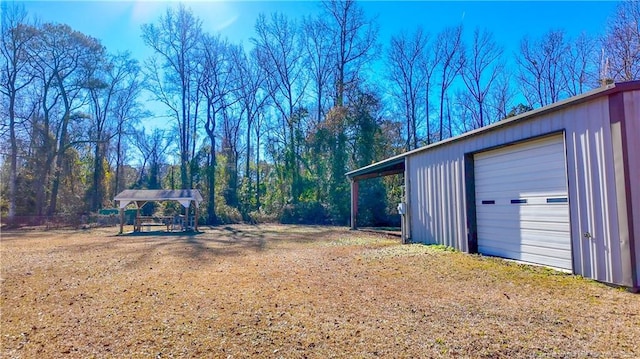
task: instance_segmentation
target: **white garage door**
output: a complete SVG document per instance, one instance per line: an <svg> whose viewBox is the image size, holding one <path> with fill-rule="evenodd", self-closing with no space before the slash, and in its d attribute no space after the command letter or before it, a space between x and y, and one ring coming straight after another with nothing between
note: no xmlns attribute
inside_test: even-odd
<svg viewBox="0 0 640 359"><path fill-rule="evenodd" d="M564 143L562 135L557 135L527 142L481 153L474 155L478 241L478 251L483 254L496 256L572 270L569 215Z"/></svg>

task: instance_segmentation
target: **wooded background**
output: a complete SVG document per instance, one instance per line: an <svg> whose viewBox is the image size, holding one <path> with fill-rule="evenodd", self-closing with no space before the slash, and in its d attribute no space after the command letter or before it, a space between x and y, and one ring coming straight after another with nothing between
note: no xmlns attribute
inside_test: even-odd
<svg viewBox="0 0 640 359"><path fill-rule="evenodd" d="M323 10L317 17L292 18L277 13L260 15L255 24L255 34L247 48L230 42L217 34L203 32L200 19L189 8L179 4L141 29L142 39L156 54L140 63L128 53L111 53L99 41L62 24L33 22L20 4L2 2L0 62L2 180L0 206L4 224L25 216L43 218L63 214L75 216L113 207L114 195L129 188L165 189L198 188L204 195L200 222L212 224L246 221L279 221L287 223L347 224L349 216L349 186L345 172L610 83L638 79L640 72L640 7L637 1L620 2L599 37L568 37L563 30L550 30L538 38L524 37L516 54L507 53L490 32L453 25L433 34L420 29L394 35L389 43L378 43L378 26L355 1L325 1L317 5ZM402 196L401 176L372 179L360 188L360 225L391 225L399 223L395 209ZM167 129L145 130L151 114L147 99L157 100L169 117ZM174 203L145 207L148 213L177 211ZM463 41L465 31L473 31L467 44ZM376 60L382 67L370 66Z"/></svg>

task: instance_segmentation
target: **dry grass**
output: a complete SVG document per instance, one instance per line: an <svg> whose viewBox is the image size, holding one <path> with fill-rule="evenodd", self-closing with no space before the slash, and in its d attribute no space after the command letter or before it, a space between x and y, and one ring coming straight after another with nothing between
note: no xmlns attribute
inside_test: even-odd
<svg viewBox="0 0 640 359"><path fill-rule="evenodd" d="M107 357L274 357L292 358L367 357L588 358L640 357L640 296L583 279L546 270L419 245L400 245L397 238L336 228L284 226L230 226L191 236L114 236L115 228L86 231L4 232L0 243L1 275L0 320L1 358Z"/></svg>

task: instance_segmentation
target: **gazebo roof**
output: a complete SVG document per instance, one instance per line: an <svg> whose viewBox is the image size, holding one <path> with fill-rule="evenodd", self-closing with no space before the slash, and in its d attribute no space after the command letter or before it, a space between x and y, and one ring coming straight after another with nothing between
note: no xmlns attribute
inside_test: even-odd
<svg viewBox="0 0 640 359"><path fill-rule="evenodd" d="M177 201L187 208L191 201L195 201L198 206L203 200L203 199L199 191L195 189L183 189L181 190L125 190L115 196L114 200L119 201L120 208L125 208L129 203L134 202L165 201L173 200Z"/></svg>

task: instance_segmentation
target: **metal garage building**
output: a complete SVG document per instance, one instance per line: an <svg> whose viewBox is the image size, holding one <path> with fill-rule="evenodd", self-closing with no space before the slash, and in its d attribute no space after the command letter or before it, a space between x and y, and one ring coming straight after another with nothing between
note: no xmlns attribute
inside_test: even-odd
<svg viewBox="0 0 640 359"><path fill-rule="evenodd" d="M404 242L437 243L451 246L463 251L503 257L567 270L586 277L635 289L640 289L640 82L628 82L608 86L500 122L465 134L399 155L347 173L352 185L352 227L356 228L358 182L368 178L393 174L404 174L405 190L405 208L403 218L403 238Z"/></svg>

